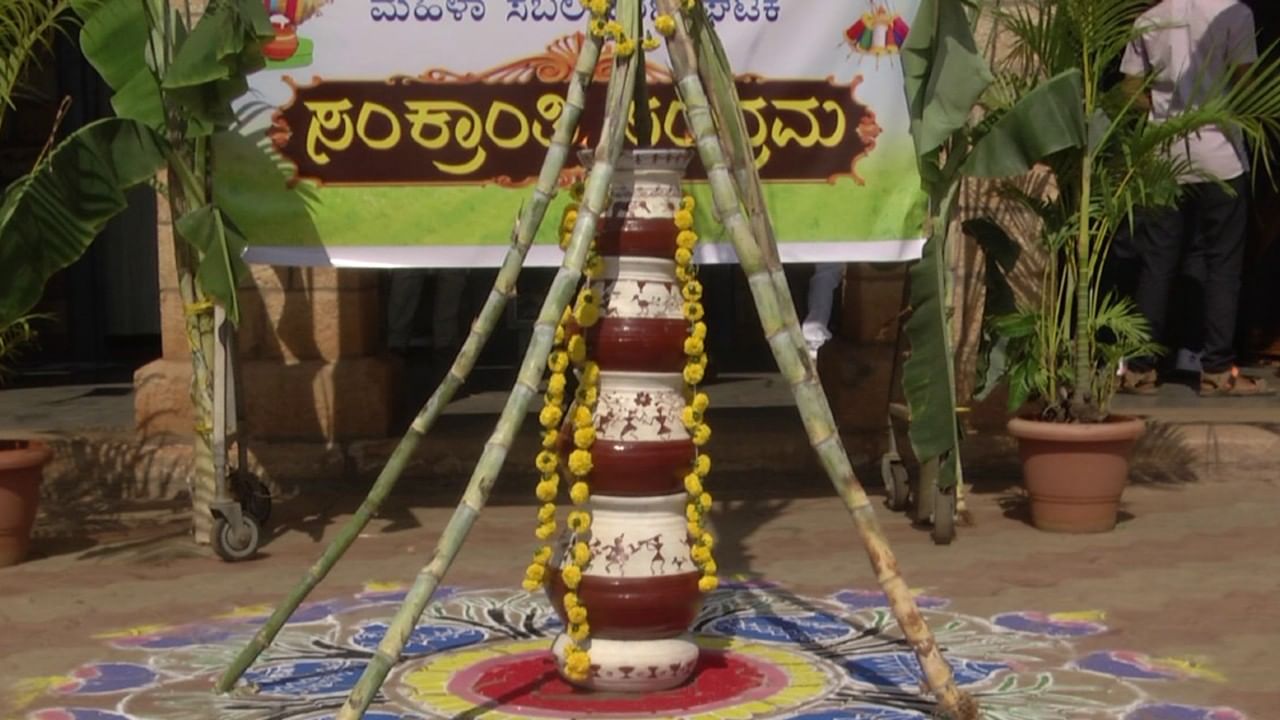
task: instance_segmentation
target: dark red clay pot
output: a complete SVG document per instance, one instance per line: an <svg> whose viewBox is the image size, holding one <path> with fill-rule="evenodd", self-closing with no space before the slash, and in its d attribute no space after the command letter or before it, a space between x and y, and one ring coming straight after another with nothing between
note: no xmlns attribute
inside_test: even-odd
<svg viewBox="0 0 1280 720"><path fill-rule="evenodd" d="M31 532L37 513L40 486L43 476L43 469L52 457L52 451L42 443L31 441L10 441L0 440L0 567L17 564L24 560L29 548Z"/></svg>
<svg viewBox="0 0 1280 720"><path fill-rule="evenodd" d="M1010 434L1018 440L1023 467L1024 484L1029 494L1032 522L1039 530L1065 533L1093 533L1110 531L1115 527L1122 493L1128 482L1130 459L1136 442L1146 428L1142 419L1114 417L1103 423L1056 423L1016 418L1007 423Z"/></svg>

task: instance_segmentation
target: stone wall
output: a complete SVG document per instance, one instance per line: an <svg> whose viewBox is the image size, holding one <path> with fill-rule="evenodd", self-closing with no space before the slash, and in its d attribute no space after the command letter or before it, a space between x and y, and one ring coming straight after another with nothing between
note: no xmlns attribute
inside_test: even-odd
<svg viewBox="0 0 1280 720"><path fill-rule="evenodd" d="M288 268L256 267L240 291L241 321L238 330L238 366L242 374L247 425L250 439L266 441L300 441L325 444L362 438L381 438L390 434L398 364L380 354L382 324L379 315L378 279L375 273L327 268ZM193 422L189 391L191 360L184 327L184 310L177 284L172 233L167 204L161 199L158 216L163 357L139 369L135 375L135 421L143 435L192 433Z"/></svg>

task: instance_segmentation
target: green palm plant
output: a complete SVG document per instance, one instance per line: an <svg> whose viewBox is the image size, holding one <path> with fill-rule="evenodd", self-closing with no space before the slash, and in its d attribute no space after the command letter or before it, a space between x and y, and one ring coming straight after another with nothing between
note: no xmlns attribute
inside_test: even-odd
<svg viewBox="0 0 1280 720"><path fill-rule="evenodd" d="M55 33L65 29L73 18L68 0L51 3L43 0L11 0L0 5L0 81L0 131L4 128L6 120L22 90L21 82L29 67L39 62L40 55L50 49ZM5 374L5 361L10 361L35 340L34 317L26 314L27 307L20 313L0 313L0 375Z"/></svg>
<svg viewBox="0 0 1280 720"><path fill-rule="evenodd" d="M1178 177L1191 169L1165 152L1171 144L1208 125L1240 130L1269 169L1266 136L1280 127L1280 67L1269 57L1216 88L1200 106L1166 122L1149 122L1141 97L1149 83L1108 85L1109 72L1140 33L1136 22L1150 4L1144 0L1050 0L1033 6L1023 3L997 11L998 26L1016 41L1012 51L997 67L996 81L983 101L992 118L1000 118L1014 104L1063 72L1078 71L1080 82L1076 103L1087 124L1087 141L1044 158L1057 187L1051 197L1033 197L1010 186L1005 192L1037 215L1042 223L1046 261L1038 296L1015 311L989 320L993 344L988 348L981 396L990 390L995 379L1007 377L1014 410L1031 401L1037 404L1042 420L1060 422L1101 422L1108 418L1122 358L1158 352L1144 319L1130 300L1102 288L1102 270L1114 236L1133 220L1138 209L1173 205L1179 197ZM989 238L1003 233L988 220L975 228Z"/></svg>

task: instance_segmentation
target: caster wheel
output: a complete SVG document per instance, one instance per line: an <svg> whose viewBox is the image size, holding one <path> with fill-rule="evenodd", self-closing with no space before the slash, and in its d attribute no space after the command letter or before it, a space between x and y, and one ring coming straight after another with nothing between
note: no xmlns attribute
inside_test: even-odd
<svg viewBox="0 0 1280 720"><path fill-rule="evenodd" d="M953 541L956 535L955 525L957 512L955 488L945 490L935 490L935 500L933 512L933 521L931 535L935 544L948 545Z"/></svg>
<svg viewBox="0 0 1280 720"><path fill-rule="evenodd" d="M887 505L890 510L901 511L907 508L909 500L910 489L909 478L905 465L899 460L895 460L887 455L881 458L881 473L887 495Z"/></svg>
<svg viewBox="0 0 1280 720"><path fill-rule="evenodd" d="M252 473L235 471L232 480L236 495L243 511L251 515L257 520L260 527L265 527L270 519L272 510L272 500L269 488Z"/></svg>
<svg viewBox="0 0 1280 720"><path fill-rule="evenodd" d="M259 547L261 536L259 523L251 514L242 514L240 526L234 526L224 518L218 517L214 523L212 542L215 552L225 561L232 562L248 559L256 554Z"/></svg>

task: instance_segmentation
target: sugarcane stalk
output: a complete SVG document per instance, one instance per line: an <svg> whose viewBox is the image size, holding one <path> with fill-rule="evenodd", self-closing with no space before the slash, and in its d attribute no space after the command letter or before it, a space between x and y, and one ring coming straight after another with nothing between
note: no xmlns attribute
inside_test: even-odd
<svg viewBox="0 0 1280 720"><path fill-rule="evenodd" d="M757 307L763 331L781 371L792 387L810 441L851 515L878 580L889 601L893 613L917 657L942 713L956 720L978 719L977 704L956 686L950 666L946 663L904 580L866 494L853 471L825 395L802 343L797 343L790 325L797 321L785 311L790 296L783 277L780 282L771 270L749 220L744 215L731 168L727 162L697 66L698 56L675 0L658 0L663 11L677 18L676 34L667 42L677 89L711 188L716 212L736 250Z"/></svg>
<svg viewBox="0 0 1280 720"><path fill-rule="evenodd" d="M717 127L723 153L738 187L738 191L764 262L779 293L780 309L789 329L794 328L794 340L802 346L805 342L797 311L789 287L777 245L776 234L767 210L763 188L736 86L736 80L723 45L703 5L699 4L687 11L693 19L692 36L696 37L694 48L698 75L701 79ZM806 362L813 364L811 356Z"/></svg>
<svg viewBox="0 0 1280 720"><path fill-rule="evenodd" d="M585 259L603 210L607 207L613 171L625 140L628 107L633 99L635 55L616 57L609 84L605 121L576 222L564 260L545 299L514 386L493 433L485 447L460 502L442 534L430 562L423 567L361 677L338 714L336 720L356 720L364 715L396 661L433 593L457 555L486 502L508 454L514 436L526 418L530 401L537 393L556 328L582 278ZM639 18L638 0L619 0L618 13L630 38L638 36Z"/></svg>
<svg viewBox="0 0 1280 720"><path fill-rule="evenodd" d="M601 40L588 34L571 77L564 107L559 118L530 203L524 206L513 230L513 238L492 289L447 374L417 414L375 481L365 499L323 553L220 677L215 687L215 692L226 693L271 643L295 610L332 569L376 513L402 475L411 457L457 391L465 382L503 314L508 301L516 295L516 284L525 259L556 191L561 172L572 149L572 140L585 106L586 90L593 78L600 52Z"/></svg>

